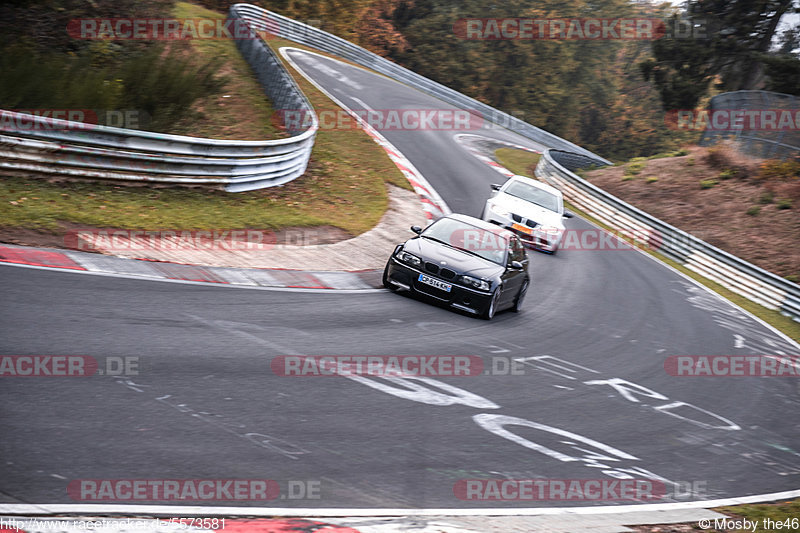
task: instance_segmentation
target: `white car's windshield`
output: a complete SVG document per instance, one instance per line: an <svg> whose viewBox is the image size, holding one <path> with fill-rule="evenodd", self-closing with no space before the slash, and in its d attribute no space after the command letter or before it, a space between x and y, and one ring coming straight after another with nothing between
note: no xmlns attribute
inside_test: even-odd
<svg viewBox="0 0 800 533"><path fill-rule="evenodd" d="M500 228L495 231L483 229L464 222L448 218L442 218L425 229L421 236L479 256L501 265L506 265L506 255L509 245L505 236L501 234Z"/></svg>
<svg viewBox="0 0 800 533"><path fill-rule="evenodd" d="M535 204L548 210L558 212L559 210L559 201L558 197L544 190L521 181L513 181L503 192Z"/></svg>

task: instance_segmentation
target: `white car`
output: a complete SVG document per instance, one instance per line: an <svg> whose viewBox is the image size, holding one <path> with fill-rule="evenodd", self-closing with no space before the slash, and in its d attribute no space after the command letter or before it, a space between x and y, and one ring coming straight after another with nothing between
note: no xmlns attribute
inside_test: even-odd
<svg viewBox="0 0 800 533"><path fill-rule="evenodd" d="M502 185L493 184L492 189L496 191L487 201L483 210L482 219L513 231L526 245L552 254L558 250L565 230L563 219L573 217L572 213L565 210L561 191L545 183L516 174Z"/></svg>

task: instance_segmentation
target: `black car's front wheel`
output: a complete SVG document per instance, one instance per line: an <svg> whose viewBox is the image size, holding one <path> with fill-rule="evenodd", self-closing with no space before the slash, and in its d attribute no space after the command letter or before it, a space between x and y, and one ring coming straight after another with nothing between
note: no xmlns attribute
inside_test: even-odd
<svg viewBox="0 0 800 533"><path fill-rule="evenodd" d="M484 311L481 316L483 319L488 320L492 319L496 313L501 291L499 286L493 292L488 305Z"/></svg>
<svg viewBox="0 0 800 533"><path fill-rule="evenodd" d="M529 286L529 280L525 279L516 297L515 296L514 304L511 309L514 312L519 312L523 303L526 294Z"/></svg>

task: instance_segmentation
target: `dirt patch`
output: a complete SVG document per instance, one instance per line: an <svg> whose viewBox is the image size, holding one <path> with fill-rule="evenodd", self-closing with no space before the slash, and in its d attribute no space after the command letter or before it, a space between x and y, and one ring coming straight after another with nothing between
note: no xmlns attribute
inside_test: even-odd
<svg viewBox="0 0 800 533"><path fill-rule="evenodd" d="M654 216L668 223L693 234L709 243L771 272L795 280L800 279L800 180L762 182L757 178L760 161L733 154L720 158L718 153L702 147L691 147L685 156L656 159L587 172L586 177L591 183Z"/></svg>
<svg viewBox="0 0 800 533"><path fill-rule="evenodd" d="M200 40L169 43L169 47L180 49L184 56L201 65L209 61L218 61L214 76L228 80L219 94L206 97L195 102L189 115L172 126L170 133L217 139L246 140L260 140L282 138L289 136L275 116L269 100L251 68L238 51L234 42L229 40ZM202 18L214 20L224 20L226 16L222 13L180 1L173 8L171 15L177 18Z"/></svg>
<svg viewBox="0 0 800 533"><path fill-rule="evenodd" d="M63 234L59 234L26 228L0 227L0 243L41 247L60 248L65 248Z"/></svg>
<svg viewBox="0 0 800 533"><path fill-rule="evenodd" d="M95 227L60 221L58 225L58 229L53 231L40 230L18 227L0 227L0 243L30 246L69 249L76 249L69 243L76 242L74 238L70 239L68 236L78 231L100 231L113 232L117 228ZM269 230L265 241L272 244L306 246L322 244L330 244L353 238L351 234L339 228L332 226L318 226L316 227L290 227L277 230ZM97 252L88 248L80 251ZM252 228L242 228L246 230L255 230Z"/></svg>
<svg viewBox="0 0 800 533"><path fill-rule="evenodd" d="M695 523L681 524L648 525L646 526L628 526L634 531L638 533L681 533L698 532L698 525L696 521ZM710 533L714 533L714 531L710 529Z"/></svg>

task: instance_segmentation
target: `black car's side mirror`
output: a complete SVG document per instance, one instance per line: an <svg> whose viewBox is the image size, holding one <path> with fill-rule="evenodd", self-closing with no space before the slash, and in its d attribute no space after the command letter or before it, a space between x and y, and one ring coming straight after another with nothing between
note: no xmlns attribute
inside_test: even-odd
<svg viewBox="0 0 800 533"><path fill-rule="evenodd" d="M490 186L492 190L497 191L503 186L499 184L491 184Z"/></svg>
<svg viewBox="0 0 800 533"><path fill-rule="evenodd" d="M524 269L524 265L520 262L515 260L516 261L511 261L511 265L510 263L511 268L516 270L520 270Z"/></svg>
<svg viewBox="0 0 800 533"><path fill-rule="evenodd" d="M419 235L422 231L422 229L421 227L416 225L413 225L410 227L411 231Z"/></svg>
<svg viewBox="0 0 800 533"><path fill-rule="evenodd" d="M565 210L563 216L565 218L573 218L574 216L574 214L572 212Z"/></svg>

